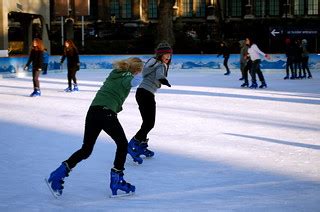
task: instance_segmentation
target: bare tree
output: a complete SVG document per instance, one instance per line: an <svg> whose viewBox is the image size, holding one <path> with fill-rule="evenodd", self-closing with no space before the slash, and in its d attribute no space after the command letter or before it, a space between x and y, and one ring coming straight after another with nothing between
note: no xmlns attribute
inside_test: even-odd
<svg viewBox="0 0 320 212"><path fill-rule="evenodd" d="M157 40L156 38L157 43L163 41L163 40L167 41L170 45L174 45L175 43L175 39L173 29L173 7L175 4L176 0L160 0L159 9L159 18Z"/></svg>

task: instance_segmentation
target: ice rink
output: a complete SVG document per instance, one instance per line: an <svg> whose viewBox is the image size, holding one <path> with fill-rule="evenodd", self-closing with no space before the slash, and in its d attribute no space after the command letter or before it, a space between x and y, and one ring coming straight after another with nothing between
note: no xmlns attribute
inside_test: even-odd
<svg viewBox="0 0 320 212"><path fill-rule="evenodd" d="M284 71L264 70L268 89L256 89L240 88L241 83L239 70L232 70L231 76L223 76L224 70L200 69L198 70L170 70L168 78L173 87L162 87L156 95L157 107L156 125L149 135L149 145L151 150L155 151L155 158L145 159L142 165L134 164L128 156L126 165L125 179L136 186L135 196L113 199L107 198L111 193L109 187L110 177L109 172L113 165L115 143L102 131L91 157L79 163L65 180L65 188L61 197L55 200L44 183L45 178L75 151L81 147L86 113L91 102L110 70L79 70L78 75L80 93L67 93L62 91L67 87L66 72L52 72L40 78L42 96L34 98L28 97L32 90L32 76L0 79L0 157L2 164L0 171L0 211L248 211L319 211L320 192L320 72L313 71L313 79L293 80L283 80ZM141 120L133 89L124 105L124 109L118 116L129 140L140 127Z"/></svg>

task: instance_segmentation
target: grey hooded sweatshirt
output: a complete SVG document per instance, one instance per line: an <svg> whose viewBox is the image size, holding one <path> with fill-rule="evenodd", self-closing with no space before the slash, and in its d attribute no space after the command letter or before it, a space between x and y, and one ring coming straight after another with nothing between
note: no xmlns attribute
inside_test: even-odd
<svg viewBox="0 0 320 212"><path fill-rule="evenodd" d="M157 90L157 89L161 87L161 83L160 83L159 79L166 79L167 73L168 71L165 64L158 61L154 58L151 58L145 65L142 72L142 76L143 78L141 83L139 87L149 91L150 92L154 94Z"/></svg>

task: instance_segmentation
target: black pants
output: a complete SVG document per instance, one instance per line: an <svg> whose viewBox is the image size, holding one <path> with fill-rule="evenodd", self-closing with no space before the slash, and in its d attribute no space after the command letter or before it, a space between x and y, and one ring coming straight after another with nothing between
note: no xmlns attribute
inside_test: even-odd
<svg viewBox="0 0 320 212"><path fill-rule="evenodd" d="M40 89L40 84L39 80L40 70L39 72L38 68L33 68L32 72L33 80L33 85L34 89Z"/></svg>
<svg viewBox="0 0 320 212"><path fill-rule="evenodd" d="M294 76L293 62L293 58L289 56L288 58L287 56L286 67L286 76L290 77L289 76L291 70L291 76Z"/></svg>
<svg viewBox="0 0 320 212"><path fill-rule="evenodd" d="M88 112L86 117L84 137L82 146L79 150L72 154L70 158L66 161L70 169L74 168L77 164L84 159L86 159L90 156L92 152L97 139L101 131L104 130L115 142L117 146L115 158L114 163L114 168L120 170L124 170L124 166L126 159L128 142L123 129L117 117L117 114L110 110L106 109L101 106L91 106Z"/></svg>
<svg viewBox="0 0 320 212"><path fill-rule="evenodd" d="M298 59L294 61L294 76L296 77L300 77L302 73L301 70L302 72L301 65L301 60Z"/></svg>
<svg viewBox="0 0 320 212"><path fill-rule="evenodd" d="M308 66L309 56L305 57L302 57L302 67L304 74L305 76L306 74L306 72L307 70L308 76L311 76L311 73Z"/></svg>
<svg viewBox="0 0 320 212"><path fill-rule="evenodd" d="M252 63L252 61L250 60L246 63L241 65L243 66L242 68L242 72L245 84L246 83L248 83L248 74L251 69Z"/></svg>
<svg viewBox="0 0 320 212"><path fill-rule="evenodd" d="M223 63L226 69L227 73L230 73L230 68L229 70L228 63L229 57L224 57L224 62Z"/></svg>
<svg viewBox="0 0 320 212"><path fill-rule="evenodd" d="M256 83L256 74L257 74L259 79L261 83L265 83L265 80L262 72L260 68L260 66L261 60L259 59L255 60L252 63L251 71L252 83Z"/></svg>
<svg viewBox="0 0 320 212"><path fill-rule="evenodd" d="M73 84L77 84L76 73L77 73L77 69L75 68L69 68L68 66L68 76L67 74L68 80L68 86L70 89L72 85L72 81L75 83Z"/></svg>
<svg viewBox="0 0 320 212"><path fill-rule="evenodd" d="M156 105L155 98L154 94L142 88L138 88L136 92L136 100L139 106L140 113L142 118L142 124L140 130L136 133L135 138L140 141L145 141L147 138L148 133L152 130L155 124L156 112Z"/></svg>

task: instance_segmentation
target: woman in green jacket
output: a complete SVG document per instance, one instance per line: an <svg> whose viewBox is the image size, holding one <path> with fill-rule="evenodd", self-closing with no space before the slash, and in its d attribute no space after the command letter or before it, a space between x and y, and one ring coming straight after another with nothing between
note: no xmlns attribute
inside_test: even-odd
<svg viewBox="0 0 320 212"><path fill-rule="evenodd" d="M123 179L123 173L127 152L128 142L123 129L116 115L122 110L122 106L130 91L131 87L137 86L139 83L138 73L140 73L143 67L143 63L141 59L135 57L120 61L119 61L114 64L115 69L111 72L98 92L92 102L86 117L84 137L82 147L61 164L56 170L51 173L47 182L52 192L55 196L59 196L62 194L64 178L68 176L70 171L81 161L88 158L91 154L96 141L101 131L105 131L115 142L117 146L115 158L114 162L114 166L111 170L111 178L110 187L112 191L112 195L117 195L117 190L119 189L126 192L128 194L135 191L135 187Z"/></svg>

